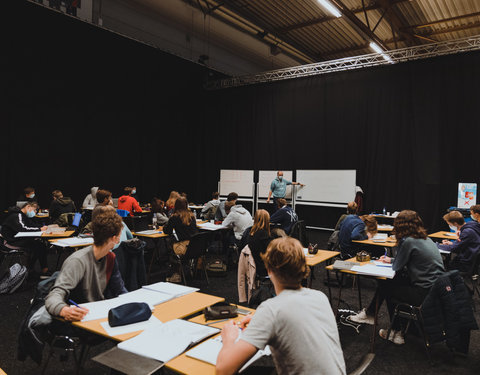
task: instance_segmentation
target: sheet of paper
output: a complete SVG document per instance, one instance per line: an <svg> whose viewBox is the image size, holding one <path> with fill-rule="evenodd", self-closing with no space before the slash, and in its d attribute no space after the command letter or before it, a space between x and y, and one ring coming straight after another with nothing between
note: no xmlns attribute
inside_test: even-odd
<svg viewBox="0 0 480 375"><path fill-rule="evenodd" d="M378 224L378 229L381 230L379 229L386 230L393 230L393 226L391 225L382 224Z"/></svg>
<svg viewBox="0 0 480 375"><path fill-rule="evenodd" d="M93 244L94 241L93 238L87 238L71 237L73 238L69 238L61 239L55 242L55 244L64 247L70 246L85 245Z"/></svg>
<svg viewBox="0 0 480 375"><path fill-rule="evenodd" d="M457 236L457 234L452 232L446 232L443 234L449 237L456 238Z"/></svg>
<svg viewBox="0 0 480 375"><path fill-rule="evenodd" d="M19 232L14 236L15 238L24 237L38 237L42 236L43 232L41 231L33 231L31 232Z"/></svg>
<svg viewBox="0 0 480 375"><path fill-rule="evenodd" d="M185 351L190 345L219 332L219 329L194 323L179 319L176 319L163 324L152 327L137 336L118 344L118 348L140 355L158 360L163 362L167 362Z"/></svg>
<svg viewBox="0 0 480 375"><path fill-rule="evenodd" d="M144 302L148 304L153 307L153 306L158 305L174 298L174 296L164 293L152 290L141 288L134 291L120 295L119 298L125 301L124 303L137 302Z"/></svg>
<svg viewBox="0 0 480 375"><path fill-rule="evenodd" d="M379 267L372 264L365 264L367 265L359 266L355 266L351 268L351 270L360 274L375 276L381 277L392 278L395 276L395 272L389 267Z"/></svg>
<svg viewBox="0 0 480 375"><path fill-rule="evenodd" d="M379 261L373 261L373 264L375 264L375 266L380 267L387 267L391 268L392 266L392 264L390 263L386 263Z"/></svg>
<svg viewBox="0 0 480 375"><path fill-rule="evenodd" d="M111 327L107 321L100 324L110 336L115 336L128 333L142 330L146 330L157 326L162 324L162 322L152 315L149 320L122 326L115 327Z"/></svg>
<svg viewBox="0 0 480 375"><path fill-rule="evenodd" d="M89 311L86 316L81 321L89 321L99 319L107 318L109 310L113 308L127 303L125 299L117 298L99 301L80 304L79 303L80 307L86 307Z"/></svg>
<svg viewBox="0 0 480 375"><path fill-rule="evenodd" d="M198 227L205 230L209 230L213 231L218 230L224 228L222 225L213 224L209 222L201 224L198 224Z"/></svg>
<svg viewBox="0 0 480 375"><path fill-rule="evenodd" d="M374 241L383 241L383 242L387 240L388 236L388 234L386 233L376 233L372 239Z"/></svg>
<svg viewBox="0 0 480 375"><path fill-rule="evenodd" d="M161 233L163 232L153 229L149 230L146 230L137 232L135 233L148 235L151 234Z"/></svg>
<svg viewBox="0 0 480 375"><path fill-rule="evenodd" d="M143 286L142 288L151 290L159 292L175 297L183 296L184 295L195 292L199 290L199 288L195 288L167 282L161 282L157 283Z"/></svg>

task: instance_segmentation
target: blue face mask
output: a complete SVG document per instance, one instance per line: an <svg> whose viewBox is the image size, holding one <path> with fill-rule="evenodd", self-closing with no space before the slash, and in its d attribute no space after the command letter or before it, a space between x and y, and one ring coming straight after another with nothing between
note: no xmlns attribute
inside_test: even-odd
<svg viewBox="0 0 480 375"><path fill-rule="evenodd" d="M26 216L27 214L27 217L31 218L35 217L36 214L35 211L27 211Z"/></svg>
<svg viewBox="0 0 480 375"><path fill-rule="evenodd" d="M30 195L29 198L31 199L35 197L35 193L34 193Z"/></svg>
<svg viewBox="0 0 480 375"><path fill-rule="evenodd" d="M136 194L136 190L132 190L131 194L133 195Z"/></svg>
<svg viewBox="0 0 480 375"><path fill-rule="evenodd" d="M283 180L283 176L278 176L279 181L282 181Z"/></svg>

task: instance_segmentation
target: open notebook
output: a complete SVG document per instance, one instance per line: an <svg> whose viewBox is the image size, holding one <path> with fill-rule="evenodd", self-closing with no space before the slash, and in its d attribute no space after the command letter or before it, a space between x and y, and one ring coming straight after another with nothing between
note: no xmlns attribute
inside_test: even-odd
<svg viewBox="0 0 480 375"><path fill-rule="evenodd" d="M137 336L118 344L118 348L139 355L161 361L165 363L179 355L192 346L204 339L219 332L219 329L212 327L198 324L179 319L176 319L165 323L151 327Z"/></svg>

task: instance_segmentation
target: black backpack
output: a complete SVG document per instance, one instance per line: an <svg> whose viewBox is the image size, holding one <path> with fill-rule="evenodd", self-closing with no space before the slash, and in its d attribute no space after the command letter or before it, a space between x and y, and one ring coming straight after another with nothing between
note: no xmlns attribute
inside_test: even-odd
<svg viewBox="0 0 480 375"><path fill-rule="evenodd" d="M327 249L331 251L340 251L339 242L339 230L335 230L331 235L328 240L327 243Z"/></svg>

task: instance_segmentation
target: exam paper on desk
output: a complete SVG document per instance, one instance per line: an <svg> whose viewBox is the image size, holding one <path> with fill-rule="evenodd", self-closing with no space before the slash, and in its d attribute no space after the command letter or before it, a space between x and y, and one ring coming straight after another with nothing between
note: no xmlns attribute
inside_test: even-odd
<svg viewBox="0 0 480 375"><path fill-rule="evenodd" d="M174 297L178 297L195 292L199 290L199 288L195 288L181 285L167 282L158 282L158 283L147 285L145 285L141 288L163 293Z"/></svg>
<svg viewBox="0 0 480 375"><path fill-rule="evenodd" d="M113 327L110 326L108 321L102 322L101 325L105 330L109 336L116 336L128 333L149 329L162 324L162 322L152 315L148 320L136 323L121 326Z"/></svg>

